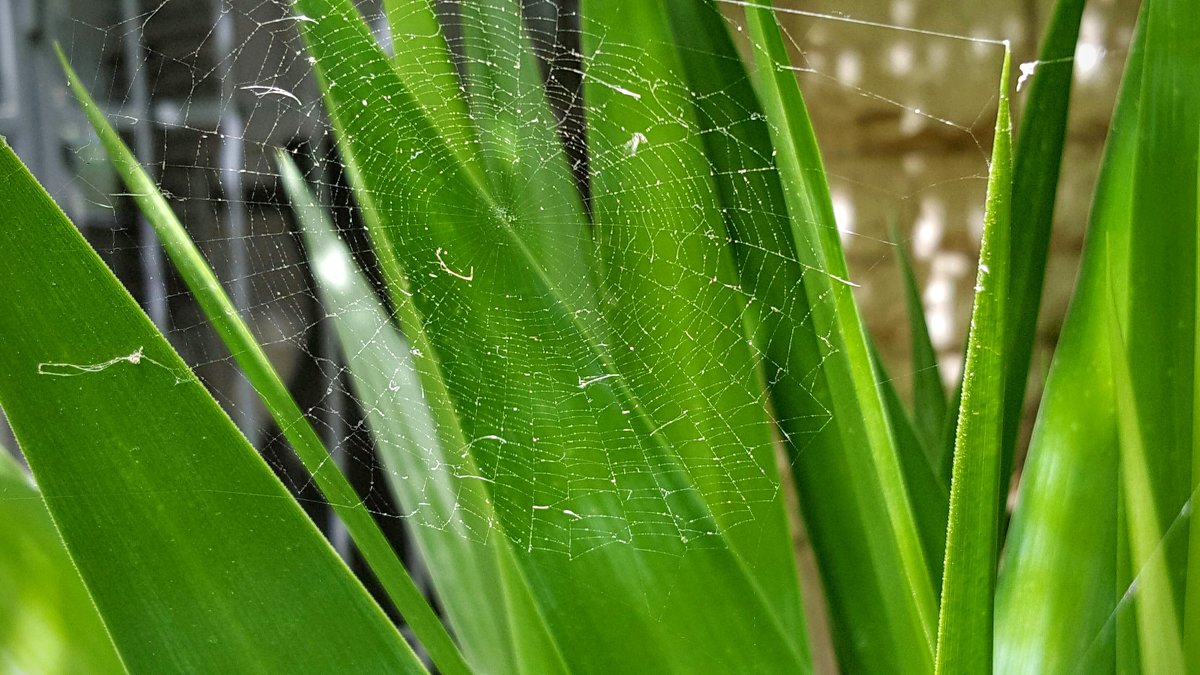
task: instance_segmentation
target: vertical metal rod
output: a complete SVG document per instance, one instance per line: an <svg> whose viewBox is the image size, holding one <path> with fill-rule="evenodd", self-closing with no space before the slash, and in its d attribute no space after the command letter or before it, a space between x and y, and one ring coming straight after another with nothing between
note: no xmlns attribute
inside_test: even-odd
<svg viewBox="0 0 1200 675"><path fill-rule="evenodd" d="M233 65L236 46L236 29L234 16L227 0L215 0L214 57L217 63L220 86L220 104L217 128L219 140L219 182L224 202L223 222L220 228L227 233L231 295L234 306L243 313L250 307L249 266L247 249L249 240L248 217L242 201L242 174L245 163L245 124L236 103L236 87ZM246 436L256 443L259 432L257 394L248 380L243 377L238 379L234 395L235 417Z"/></svg>
<svg viewBox="0 0 1200 675"><path fill-rule="evenodd" d="M134 154L142 164L154 163L152 127L153 123L150 117L150 97L144 70L141 65L144 56L141 31L136 25L139 12L137 0L120 0L121 21L128 27L122 38L124 70L129 89L126 107L133 112ZM144 300L147 313L158 328L164 331L168 328L168 311L165 258L164 253L150 224L139 211L137 217L140 265L143 277Z"/></svg>

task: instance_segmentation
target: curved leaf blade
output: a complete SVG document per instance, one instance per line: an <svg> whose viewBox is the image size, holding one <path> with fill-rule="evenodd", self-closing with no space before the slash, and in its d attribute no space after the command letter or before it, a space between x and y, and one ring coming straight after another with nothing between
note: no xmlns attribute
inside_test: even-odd
<svg viewBox="0 0 1200 675"><path fill-rule="evenodd" d="M440 669L453 673L467 673L466 666L452 639L411 578L362 501L327 452L309 419L304 415L213 272L159 190L92 99L60 50L59 57L70 85L114 165L201 308L259 396L295 452L342 522L384 589Z"/></svg>
<svg viewBox="0 0 1200 675"><path fill-rule="evenodd" d="M553 622L554 637L572 670L601 671L640 669L687 672L721 663L753 668L783 663L806 669L790 636L782 634L773 610L757 591L677 457L654 433L657 426L614 367L587 261L592 242L570 227L549 236L501 207L482 186L463 175L377 47L351 4L345 0L298 0L297 9L320 20L299 25L322 80L338 84L326 89L327 106L346 157L358 177L358 198L385 266L407 335L427 334L432 349L418 360L437 359L469 445L457 449L488 471L485 482L498 516L492 536L508 536L516 546L516 558L539 606L573 620ZM693 621L701 612L740 617L724 624ZM421 154L398 151L415 145L424 148ZM580 262L566 267L564 251ZM548 274L555 264L570 274Z"/></svg>
<svg viewBox="0 0 1200 675"><path fill-rule="evenodd" d="M248 666L295 673L385 669L409 673L425 672L418 659L266 465L128 294L7 146L0 145L0 173L7 188L0 192L0 285L0 330L7 338L0 362L0 401L36 477L48 507L126 665L134 671L243 670Z"/></svg>
<svg viewBox="0 0 1200 675"><path fill-rule="evenodd" d="M435 419L413 363L415 350L398 330L326 214L316 203L294 163L281 151L277 158L283 184L300 224L311 269L318 283L323 305L329 309L379 456L389 471L386 477L411 526L443 608L469 662L480 672L508 672L549 673L564 670L541 617L535 612L512 615L530 602L524 579L500 558L513 556L506 539L481 532L495 518L480 482L436 470L438 466L454 463L446 448L461 446L456 420ZM520 593L522 600L512 600L511 595Z"/></svg>

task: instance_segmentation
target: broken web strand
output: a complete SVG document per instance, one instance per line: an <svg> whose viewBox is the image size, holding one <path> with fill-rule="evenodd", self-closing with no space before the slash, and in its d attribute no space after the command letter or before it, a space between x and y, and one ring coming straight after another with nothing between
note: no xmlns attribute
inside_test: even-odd
<svg viewBox="0 0 1200 675"><path fill-rule="evenodd" d="M59 58L74 91L115 165L158 235L175 266L218 331L295 450L340 517L365 558L417 636L442 671L464 675L470 671L450 636L393 551L387 539L359 500L353 488L333 463L311 424L297 405L230 299L162 195L105 118L59 49Z"/></svg>
<svg viewBox="0 0 1200 675"><path fill-rule="evenodd" d="M89 374L100 373L120 364L124 363L137 366L145 362L166 370L174 376L178 384L186 381L181 375L164 364L144 354L144 347L140 347L128 354L114 357L104 362L89 364L79 364L60 362L46 362L38 364L37 372L42 375L58 377L72 377Z"/></svg>

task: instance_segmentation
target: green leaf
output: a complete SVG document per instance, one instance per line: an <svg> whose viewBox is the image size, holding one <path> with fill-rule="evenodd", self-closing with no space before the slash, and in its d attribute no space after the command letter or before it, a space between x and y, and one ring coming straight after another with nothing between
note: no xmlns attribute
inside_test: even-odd
<svg viewBox="0 0 1200 675"><path fill-rule="evenodd" d="M0 670L7 672L123 674L124 669L98 613L63 544L40 495L28 476L4 447L0 446L0 535L5 543L0 550Z"/></svg>
<svg viewBox="0 0 1200 675"><path fill-rule="evenodd" d="M1102 281L1106 272L1123 279L1125 266L1118 253L1127 245L1129 202L1126 178L1131 175L1137 116L1141 47L1135 42L1109 138L1076 292L1051 366L1007 540L997 588L995 667L1001 673L1081 669L1112 671L1116 648L1110 623L1117 601L1117 434L1106 320L1110 305Z"/></svg>
<svg viewBox="0 0 1200 675"><path fill-rule="evenodd" d="M947 423L948 405L946 394L939 370L936 352L932 344L918 283L906 250L902 244L896 243L896 255L903 280L911 346L911 364L913 371L913 403L915 422L930 462L937 462L936 449ZM893 236L895 242L899 237Z"/></svg>
<svg viewBox="0 0 1200 675"><path fill-rule="evenodd" d="M793 380L775 385L815 392L833 416L825 433L836 438L818 438L797 454L795 469L807 524L815 542L833 614L834 631L844 669L925 672L932 669L936 611L935 594L885 408L875 382L862 322L855 305L823 169L810 121L773 10L763 5L746 6L756 69L754 83L764 107L784 191L791 231L775 236L775 252L801 273L811 324L804 329L830 341L819 361L820 389ZM775 399L781 417L808 415L811 407L785 408ZM788 311L799 309L794 303L784 307Z"/></svg>
<svg viewBox="0 0 1200 675"><path fill-rule="evenodd" d="M1119 447L1108 316L1113 309L1112 292L1127 294L1133 175L1138 149L1145 55L1155 47L1145 39L1146 17L1152 3L1145 3L1133 41L1098 180L1077 288L1065 323L1047 381L1006 544L996 596L995 670L1002 673L1081 671L1110 673L1116 666L1116 624L1120 619L1119 604L1127 584L1119 581L1118 563L1125 549L1118 536ZM1115 304L1124 312L1128 297L1121 295Z"/></svg>
<svg viewBox="0 0 1200 675"><path fill-rule="evenodd" d="M903 280L911 346L911 363L914 373L913 394L915 422L910 420L890 378L885 376L882 359L873 351L873 361L881 375L879 379L919 530L933 582L940 593L942 580L949 511L949 489L957 415L961 405L961 389L957 391L951 408L947 400L927 324L919 287L908 254L902 245L897 243L896 253ZM893 227L892 241L900 241Z"/></svg>
<svg viewBox="0 0 1200 675"><path fill-rule="evenodd" d="M1192 425L1196 338L1195 327L1197 264L1197 168L1195 159L1200 150L1200 13L1195 3L1184 0L1152 0L1149 8L1145 72L1142 83L1142 113L1134 181L1129 250L1128 319L1119 324L1126 329L1132 386L1140 416L1141 437L1144 444L1149 481L1160 523L1171 524L1186 506L1192 491ZM1176 609L1182 609L1187 545L1181 537L1164 543Z"/></svg>
<svg viewBox="0 0 1200 675"><path fill-rule="evenodd" d="M519 0L475 0L461 5L463 43L466 59L467 92L472 116L478 126L483 158L490 191L498 206L515 219L525 224L524 239L544 242L532 244L542 252L540 260L551 279L577 275L595 269L594 254L588 236L583 204L559 137L538 64L523 23ZM565 242L578 243L578 248L556 249Z"/></svg>
<svg viewBox="0 0 1200 675"><path fill-rule="evenodd" d="M468 659L478 671L517 672L520 659L545 658L546 662L526 664L520 671L546 673L562 669L541 618L534 611L510 618L506 605L513 604L513 612L531 602L523 579L513 570L508 540L486 534L494 517L481 483L438 471L434 467L455 463L446 449L464 446L456 419L435 420L413 362L413 348L395 326L346 246L340 241L327 215L315 202L292 160L281 153L277 161L283 183L302 227L309 263L320 288L322 304L330 310L354 384L356 397L364 408L377 452L388 471L389 484L409 522L446 615ZM540 633L543 642L521 649L515 640L513 621L520 624L521 634ZM507 596L519 592L524 598L515 602ZM474 476L480 474L476 468L468 467Z"/></svg>
<svg viewBox="0 0 1200 675"><path fill-rule="evenodd" d="M614 362L650 417L660 421L657 435L679 455L723 531L768 603L773 605L786 636L801 636L804 624L794 554L783 505L770 422L762 398L763 385L743 325L749 299L740 286L726 227L684 70L673 44L667 8L638 0L585 0L582 5L584 67L592 177L592 216L604 268L605 316L620 349L614 350Z"/></svg>
<svg viewBox="0 0 1200 675"><path fill-rule="evenodd" d="M440 669L450 673L467 672L467 668L444 626L421 594L362 501L327 453L317 433L293 399L248 326L242 321L228 295L148 174L144 171L83 86L60 50L59 56L73 90L114 165L192 293L296 453L342 522L384 589Z"/></svg>
<svg viewBox="0 0 1200 675"><path fill-rule="evenodd" d="M346 0L300 0L296 9L319 19L300 26L323 83L330 117L359 187L357 191L407 336L426 335L430 349L417 359L419 371L433 370L420 362L436 360L468 444L449 454L468 457L478 466L496 514L491 536L507 536L517 547L517 563L545 615L571 618L550 623L552 634L571 670L688 672L716 667L808 669L792 635L784 635L773 608L760 594L677 457L656 434L658 426L615 367L588 266L589 241L571 227L548 232L501 207L480 184L469 181L373 41L362 20ZM697 616L738 616L731 622L695 621ZM562 263L564 252L578 252L573 268ZM572 274L550 275L548 269L573 269ZM400 151L421 146L422 154Z"/></svg>
<svg viewBox="0 0 1200 675"><path fill-rule="evenodd" d="M940 478L936 467L930 462L925 446L892 381L875 346L871 344L872 361L878 374L877 378L904 473L905 483L909 492L924 552L930 567L930 578L939 590L941 586L949 512L950 495L948 482Z"/></svg>
<svg viewBox="0 0 1200 675"><path fill-rule="evenodd" d="M461 83L441 26L430 0L384 0L384 7L389 26L393 55L391 60L394 70L414 96L460 163L479 180L483 172L476 127L469 114Z"/></svg>
<svg viewBox="0 0 1200 675"><path fill-rule="evenodd" d="M234 425L7 146L0 145L0 285L0 331L7 341L0 353L0 402L40 486L45 502L126 666L134 672L241 671L247 667L284 672L372 671L424 672L413 652Z"/></svg>
<svg viewBox="0 0 1200 675"><path fill-rule="evenodd" d="M1110 351L1116 396L1121 482L1131 556L1137 613L1138 649L1143 673L1186 673L1176 609L1167 564L1167 543L1156 512L1154 492L1149 472L1148 457L1141 435L1141 423L1133 388L1125 344L1115 307L1109 316Z"/></svg>
<svg viewBox="0 0 1200 675"><path fill-rule="evenodd" d="M958 416L962 406L963 380L961 374L957 380L949 400L948 413L937 445L931 449L934 455L932 462L936 473L940 481L949 486L952 473L957 430ZM965 362L965 350L967 345L964 344L964 352L963 359Z"/></svg>
<svg viewBox="0 0 1200 675"><path fill-rule="evenodd" d="M1022 197L1013 201L1012 222L1020 225L1013 228L1009 256L1009 297L1005 311L1007 338L1005 371L1003 455L1000 476L1001 492L999 506L1002 512L1013 467L1017 436L1023 417L1026 388L1033 349L1037 341L1037 323L1042 294L1067 124L1076 43L1085 0L1058 0L1030 76L1022 67L1022 77L1031 79L1018 133L1014 160L1013 193Z"/></svg>
<svg viewBox="0 0 1200 675"><path fill-rule="evenodd" d="M674 0L668 6L675 40L696 105L697 117L734 253L742 289L755 300L747 309L749 332L767 370L765 374L776 410L783 413L778 421L793 458L810 532L818 542L817 551L828 564L822 567L836 623L849 629L835 633L844 663L852 670L856 651L862 643L855 635L886 635L886 619L877 614L869 624L862 613L880 611L863 587L871 569L859 567L867 560L865 543L859 548L844 527L845 513L858 508L852 497L830 491L830 485L837 485L830 463L844 456L840 435L825 428L831 423L829 397L824 378L807 376L826 356L806 320L810 313L802 281L805 271L794 255L782 187L772 156L770 133L744 65L726 29L726 20L711 3ZM894 431L933 583L940 583L948 503L948 482L937 479L899 398L886 377L880 377L880 387ZM848 472L840 485L853 485ZM814 523L827 523L828 529L814 528Z"/></svg>
<svg viewBox="0 0 1200 675"><path fill-rule="evenodd" d="M1186 664L1191 672L1200 672L1200 517L1192 515L1189 519L1189 549L1184 614L1184 641L1186 652ZM1195 387L1193 394L1193 433L1192 490L1190 501L1193 515L1197 501L1197 496L1200 491L1200 369L1194 369ZM1200 363L1200 340L1198 340L1194 363ZM1197 208L1197 232L1200 237L1200 206ZM1200 307L1196 313L1197 321L1200 322ZM1200 187L1197 187L1197 197L1200 201ZM1200 166L1198 166L1197 175L1200 182ZM1200 305L1200 292L1197 292L1197 301Z"/></svg>
<svg viewBox="0 0 1200 675"><path fill-rule="evenodd" d="M990 671L992 660L993 597L995 586L999 515L995 507L999 499L1004 410L995 403L1003 398L1006 332L1005 315L1008 287L1008 253L1012 192L1011 123L1009 100L1011 50L1005 45L994 143L990 167L984 227L964 371L962 401L959 409L950 497L950 504L935 673L977 673Z"/></svg>

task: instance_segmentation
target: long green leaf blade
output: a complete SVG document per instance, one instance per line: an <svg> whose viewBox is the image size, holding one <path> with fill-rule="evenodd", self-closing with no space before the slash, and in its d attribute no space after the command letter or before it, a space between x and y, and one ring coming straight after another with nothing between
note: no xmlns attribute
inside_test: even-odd
<svg viewBox="0 0 1200 675"><path fill-rule="evenodd" d="M1200 672L1200 516L1193 515L1189 520L1189 549L1184 614L1184 638L1186 663L1191 672ZM1197 495L1200 490L1200 367L1194 371L1193 410L1193 437L1191 510L1195 513ZM1198 202L1196 232L1200 238L1200 204ZM1200 340L1197 340L1195 363L1200 364ZM1200 324L1200 306L1195 315ZM1197 198L1200 203L1200 185L1197 187ZM1198 305L1200 305L1200 290L1196 295ZM1198 166L1197 179L1200 183L1200 166ZM1200 336L1200 325L1195 333Z"/></svg>
<svg viewBox="0 0 1200 675"><path fill-rule="evenodd" d="M1133 583L1136 593L1138 648L1144 673L1186 673L1175 601L1168 569L1166 552L1168 543L1158 518L1146 449L1141 436L1141 424L1137 401L1134 393L1124 339L1115 310L1109 314L1110 350L1116 395L1117 423L1120 448L1121 491L1124 497L1131 566L1135 572Z"/></svg>
<svg viewBox="0 0 1200 675"><path fill-rule="evenodd" d="M963 395L959 414L950 497L950 505L935 673L989 673L992 661L993 598L995 585L999 519L995 506L999 498L1004 410L994 404L1003 397L1006 331L1005 315L1008 287L1008 250L1012 192L1011 123L1009 97L1011 53L1006 44L1000 83L999 103L990 170L984 228L964 373Z"/></svg>
<svg viewBox="0 0 1200 675"><path fill-rule="evenodd" d="M483 172L476 127L470 116L455 64L431 0L384 0L384 8L390 30L393 68L435 124L443 139L465 169L479 178Z"/></svg>
<svg viewBox="0 0 1200 675"><path fill-rule="evenodd" d="M529 223L500 207L481 186L466 180L447 149L432 143L419 156L398 150L428 138L429 122L391 69L351 4L344 0L299 0L297 10L322 19L300 25L322 81L338 83L324 94L344 155L359 177L358 197L376 230L373 235L399 302L405 334L416 335L407 322L418 318L433 350L421 358L437 359L469 445L463 449L479 466L498 518L492 536L506 536L519 546L517 561L539 605L572 620L552 622L554 637L572 670L689 672L719 666L761 668L786 663L803 672L806 664L726 542L712 515L669 447L653 434L657 425L615 368L591 280L581 234L564 227L551 240ZM573 275L546 274L565 251L582 251ZM696 622L694 617L710 611L741 618L730 623Z"/></svg>
<svg viewBox="0 0 1200 675"><path fill-rule="evenodd" d="M1148 19L1146 64L1142 90L1143 103L1137 162L1134 174L1128 281L1128 320L1119 324L1126 329L1132 386L1140 414L1139 419L1150 485L1158 513L1157 523L1170 524L1187 505L1191 494L1192 426L1196 334L1195 325L1197 265L1197 165L1195 159L1200 150L1200 6L1186 0L1151 0ZM1182 611L1187 548L1182 538L1166 542L1166 556L1176 608Z"/></svg>
<svg viewBox="0 0 1200 675"><path fill-rule="evenodd" d="M534 244L542 253L540 260L551 279L589 273L595 268L582 198L569 167L563 143L560 139L534 50L523 21L520 0L474 0L461 6L462 47L465 53L466 88L472 116L478 126L482 154L491 193L500 208L527 226L523 237L528 241L542 239L544 244ZM559 249L566 242L578 242L582 246Z"/></svg>
<svg viewBox="0 0 1200 675"><path fill-rule="evenodd" d="M136 672L243 671L249 666L276 672L390 671L416 673L425 671L413 652L228 418L7 146L0 145L0 173L6 188L0 192L0 331L7 341L0 353L0 401L35 475L50 511L126 665Z"/></svg>
<svg viewBox="0 0 1200 675"><path fill-rule="evenodd" d="M908 413L891 379L888 375L877 349L872 344L872 360L879 375L878 380L900 459L925 555L930 565L930 575L937 587L941 588L949 512L950 495L948 482L941 478L935 465L931 463L923 440Z"/></svg>
<svg viewBox="0 0 1200 675"><path fill-rule="evenodd" d="M5 672L106 674L126 672L98 613L63 544L38 490L5 448L0 445L0 535L6 544L0 549L0 670Z"/></svg>
<svg viewBox="0 0 1200 675"><path fill-rule="evenodd" d="M327 453L319 437L293 398L199 251L161 193L96 105L60 51L59 56L74 92L113 163L204 312L263 401L268 410L350 534L373 572L441 670L451 673L467 672L466 665L442 623L427 603L363 503Z"/></svg>
<svg viewBox="0 0 1200 675"><path fill-rule="evenodd" d="M947 397L941 378L936 352L933 346L927 323L919 286L907 251L894 235L892 240L897 241L896 254L902 277L909 328L911 363L913 371L913 399L914 417L925 451L931 462L936 462L939 455L936 451L946 425L949 411Z"/></svg>
<svg viewBox="0 0 1200 675"><path fill-rule="evenodd" d="M640 400L647 402L649 416L662 421L658 434L680 456L729 541L776 612L786 635L802 635L804 624L796 570L776 464L774 443L757 366L746 338L744 322L748 301L739 283L725 223L682 64L673 43L667 8L638 0L585 0L582 4L585 78L592 185L592 215L604 267L605 317L622 349L615 351L615 362Z"/></svg>
<svg viewBox="0 0 1200 675"><path fill-rule="evenodd" d="M1031 73L1022 71L1022 78L1032 78L1015 149L1013 176L1013 193L1022 197L1013 202L1012 222L1020 225L1013 228L1009 256L1009 300L1006 306L1007 355L1003 405L1005 420L1001 474L1001 508L1012 472L1017 437L1024 411L1024 401L1030 363L1037 336L1037 326L1066 132L1076 46L1085 0L1058 0Z"/></svg>
<svg viewBox="0 0 1200 675"><path fill-rule="evenodd" d="M506 609L512 593L528 594L523 578L502 564L500 556L512 556L506 538L485 536L484 531L494 517L480 483L436 471L436 467L456 461L447 455L453 439L456 420L435 420L413 364L413 348L397 330L346 246L340 241L329 218L316 203L291 159L281 153L277 161L286 192L301 224L307 252L325 306L330 309L354 383L356 398L363 404L378 453L387 469L390 485L410 523L444 609L470 663L480 672L552 672L560 669L552 644L517 645L513 622L519 622L521 634L548 632L537 613L511 617ZM521 659L545 659L518 667Z"/></svg>
<svg viewBox="0 0 1200 675"><path fill-rule="evenodd" d="M792 243L784 256L800 265L815 333L830 337L831 347L819 370L831 394L828 403L843 452L840 456L827 453L802 452L797 467L801 496L809 495L808 521L819 555L829 557L824 573L842 575L835 579L827 576L827 590L844 619L834 632L843 636L841 657L848 670L891 668L912 673L932 670L936 611L935 594L881 396L877 388L861 320L852 293L819 152L795 74L787 67L788 54L772 9L762 4L746 6L756 70L755 82L778 155L775 159L782 177ZM820 494L832 494L829 504L853 507L850 511L822 504ZM860 592L865 580L873 585L871 593Z"/></svg>
<svg viewBox="0 0 1200 675"><path fill-rule="evenodd" d="M1138 340L1163 340L1151 350L1181 348L1177 312L1165 317L1164 306L1178 306L1179 287L1159 288L1160 297L1147 297L1148 290L1171 274L1184 276L1194 286L1193 257L1182 271L1165 256L1155 264L1177 269L1148 271L1148 252L1167 247L1187 249L1195 244L1195 131L1200 124L1186 102L1194 99L1194 86L1180 86L1181 78L1196 77L1198 53L1180 47L1196 38L1181 38L1196 28L1183 5L1149 1L1142 8L1100 173L1078 286L1051 370L1006 548L997 595L996 669L1008 673L1062 669L1109 670L1138 667L1140 646L1130 609L1139 571L1132 529L1133 515L1120 496L1129 477L1118 471L1126 448L1120 437L1110 322L1152 332ZM1151 443L1145 419L1141 425L1159 522L1174 522L1188 494L1172 494L1179 478L1158 482L1156 471L1174 461L1176 474L1191 461L1175 448ZM1135 369L1153 365L1160 354L1137 354L1131 339L1129 356L1137 411L1180 424L1178 403L1142 398ZM1182 539L1164 539L1173 593L1179 592ZM1188 227L1180 221L1180 196L1162 196L1160 185L1140 195L1145 180L1163 181L1192 201ZM1192 369L1195 346L1188 343L1185 363L1172 362L1171 368ZM1171 138L1169 125L1191 124L1194 132ZM1161 214L1149 196L1165 199ZM1168 495L1175 505L1164 509L1161 500ZM1176 380L1164 380L1164 388L1176 387ZM1134 258L1143 269L1134 274ZM1194 168L1178 172L1188 161Z"/></svg>

